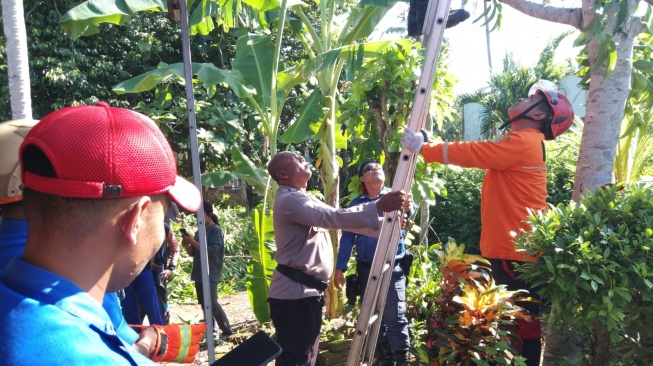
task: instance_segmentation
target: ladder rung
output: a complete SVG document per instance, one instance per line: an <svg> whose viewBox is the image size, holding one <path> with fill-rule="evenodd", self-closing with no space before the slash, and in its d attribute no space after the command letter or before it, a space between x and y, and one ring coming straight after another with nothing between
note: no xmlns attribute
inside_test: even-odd
<svg viewBox="0 0 653 366"><path fill-rule="evenodd" d="M378 320L379 316L379 315L377 312L370 317L368 324L368 326L373 324Z"/></svg>

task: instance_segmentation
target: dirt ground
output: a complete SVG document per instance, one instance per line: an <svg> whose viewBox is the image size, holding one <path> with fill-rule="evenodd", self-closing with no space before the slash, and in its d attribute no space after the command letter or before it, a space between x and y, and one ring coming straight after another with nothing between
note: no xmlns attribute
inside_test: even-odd
<svg viewBox="0 0 653 366"><path fill-rule="evenodd" d="M221 295L219 301L225 312L231 324L234 335L227 340L216 340L215 345L216 360L260 329L265 329L269 332L269 328L263 328L259 325L251 308L247 292L240 292L235 295ZM186 322L197 323L203 319L202 309L199 304L192 305L170 304L169 309L171 314L170 323ZM208 354L206 348L206 341L204 340L201 344L200 350L193 365L208 365ZM187 364L165 363L161 365L189 365Z"/></svg>

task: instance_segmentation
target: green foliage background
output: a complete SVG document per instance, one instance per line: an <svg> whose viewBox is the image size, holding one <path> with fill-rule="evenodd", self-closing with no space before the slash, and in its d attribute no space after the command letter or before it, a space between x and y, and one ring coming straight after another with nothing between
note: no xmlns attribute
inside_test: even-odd
<svg viewBox="0 0 653 366"><path fill-rule="evenodd" d="M250 242L257 240L248 215L243 208L230 208L217 210L218 218L225 237L225 260L222 275L222 279L219 285L219 294L233 294L246 289L247 271L247 264L250 258L248 248ZM169 296L169 302L176 303L195 304L197 301L194 286L190 278L193 262L193 258L187 255L182 247L179 265L172 279L168 284ZM181 235L179 229L183 226L189 233L193 233L197 230L195 216L184 214L180 223L173 223L172 227L177 239L181 244Z"/></svg>
<svg viewBox="0 0 653 366"><path fill-rule="evenodd" d="M117 96L110 88L118 82L152 69L161 62L168 62L180 58L181 41L178 28L172 27L166 18L147 13L138 14L128 27L102 26L102 32L92 37L82 38L74 40L64 33L58 22L62 12L76 4L72 2L46 2L34 0L24 0L33 111L35 120L52 111L69 105L82 104L93 104L99 100L106 101L112 105L127 107L136 105L139 101L148 100L154 96L150 93L135 95ZM0 34L0 95L9 96L7 79L5 42L4 35ZM7 120L11 118L9 98L0 98L0 120Z"/></svg>

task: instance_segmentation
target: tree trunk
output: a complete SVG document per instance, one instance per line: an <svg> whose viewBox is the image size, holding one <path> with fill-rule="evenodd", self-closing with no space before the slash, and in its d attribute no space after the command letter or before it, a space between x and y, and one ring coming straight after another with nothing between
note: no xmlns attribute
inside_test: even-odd
<svg viewBox="0 0 653 366"><path fill-rule="evenodd" d="M577 202L586 191L592 192L597 188L612 182L615 155L626 103L630 90L632 70L633 45L634 39L641 31L642 24L638 17L632 17L638 1L632 0L627 0L628 12L628 17L624 25L616 29L617 14L611 17L611 21L606 27L606 31L613 34L617 52L617 61L614 72L606 80L605 76L605 67L597 68L591 75L585 118L574 184L572 199ZM599 49L598 41L595 37L588 46L590 65L594 66ZM589 23L593 14L588 8L585 0L583 8L583 15L585 25Z"/></svg>
<svg viewBox="0 0 653 366"><path fill-rule="evenodd" d="M544 340L541 363L542 366L556 366L562 364L563 359L566 357L567 359L565 364L572 366L573 365L578 365L578 363L570 363L578 358L579 349L578 349L575 337L570 330L560 326L554 326L548 325L548 326L545 332Z"/></svg>
<svg viewBox="0 0 653 366"><path fill-rule="evenodd" d="M2 0L2 15L4 27L4 33L6 40L8 80L10 96L10 101L13 119L32 119L31 92L30 85L28 55L23 5L22 0Z"/></svg>
<svg viewBox="0 0 653 366"><path fill-rule="evenodd" d="M611 346L610 335L605 325L600 324L598 321L594 321L594 329L596 340L593 351L592 365L597 366L608 366L610 358L611 350Z"/></svg>
<svg viewBox="0 0 653 366"><path fill-rule="evenodd" d="M429 245L428 238L428 231L430 228L430 209L429 205L426 200L421 201L419 206L420 216L420 234L419 238L418 245L424 245L427 249Z"/></svg>

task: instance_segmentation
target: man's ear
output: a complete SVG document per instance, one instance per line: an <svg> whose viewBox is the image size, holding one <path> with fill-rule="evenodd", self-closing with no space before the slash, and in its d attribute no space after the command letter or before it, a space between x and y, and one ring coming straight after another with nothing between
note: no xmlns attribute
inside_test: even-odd
<svg viewBox="0 0 653 366"><path fill-rule="evenodd" d="M150 204L152 202L150 196L144 196L139 198L137 202L131 205L123 215L121 222L121 229L125 237L131 245L135 245L137 242L137 234L142 224L143 217L145 210Z"/></svg>
<svg viewBox="0 0 653 366"><path fill-rule="evenodd" d="M287 172L283 171L284 170L279 170L277 173L277 177L281 179L282 178L288 178L288 176Z"/></svg>

